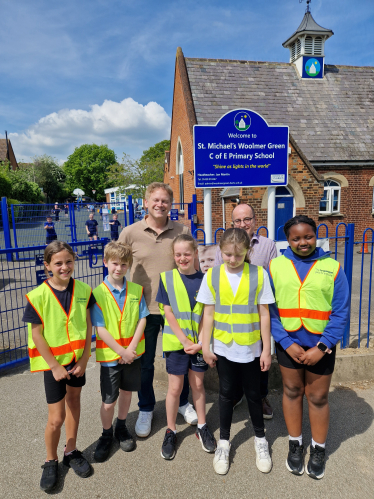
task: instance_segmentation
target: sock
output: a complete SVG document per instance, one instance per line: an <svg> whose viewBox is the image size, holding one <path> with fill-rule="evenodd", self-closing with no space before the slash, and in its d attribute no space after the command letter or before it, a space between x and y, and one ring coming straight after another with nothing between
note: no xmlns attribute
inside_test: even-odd
<svg viewBox="0 0 374 499"><path fill-rule="evenodd" d="M298 441L300 446L302 445L302 434L298 437L293 437L289 435L289 440Z"/></svg>
<svg viewBox="0 0 374 499"><path fill-rule="evenodd" d="M64 454L65 456L69 456L70 455L76 450L78 449L74 449L74 450L67 453L66 452L66 447L65 445Z"/></svg>
<svg viewBox="0 0 374 499"><path fill-rule="evenodd" d="M112 426L108 429L104 429L103 427L103 435L110 436L114 435L113 434L113 426Z"/></svg>
<svg viewBox="0 0 374 499"><path fill-rule="evenodd" d="M116 427L116 428L120 428L126 426L126 417L125 419L121 419L117 418Z"/></svg>
<svg viewBox="0 0 374 499"><path fill-rule="evenodd" d="M172 430L170 428L170 432L171 431L176 435L177 431L176 430Z"/></svg>
<svg viewBox="0 0 374 499"><path fill-rule="evenodd" d="M50 462L58 462L58 459L54 460L53 459L51 460L46 460L45 463Z"/></svg>
<svg viewBox="0 0 374 499"><path fill-rule="evenodd" d="M198 424L197 427L198 425L198 429L202 429L206 424L206 423L202 424Z"/></svg>
<svg viewBox="0 0 374 499"><path fill-rule="evenodd" d="M255 440L255 442L260 443L265 443L267 442L266 437L257 437L256 435Z"/></svg>
<svg viewBox="0 0 374 499"><path fill-rule="evenodd" d="M315 449L316 444L317 445L322 448L325 448L326 443L318 443L313 440L313 437L311 443L311 444Z"/></svg>

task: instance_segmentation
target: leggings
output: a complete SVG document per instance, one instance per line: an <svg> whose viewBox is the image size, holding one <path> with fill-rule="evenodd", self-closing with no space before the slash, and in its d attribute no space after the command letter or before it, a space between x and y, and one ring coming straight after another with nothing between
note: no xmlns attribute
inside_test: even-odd
<svg viewBox="0 0 374 499"><path fill-rule="evenodd" d="M239 363L231 361L222 356L217 355L217 368L219 379L219 403L220 425L220 439L225 440L229 440L233 411L233 403L236 387L242 385L247 400L249 412L256 437L261 438L265 436L262 406L260 375L261 371L260 366L260 362L258 356L254 361L247 363Z"/></svg>

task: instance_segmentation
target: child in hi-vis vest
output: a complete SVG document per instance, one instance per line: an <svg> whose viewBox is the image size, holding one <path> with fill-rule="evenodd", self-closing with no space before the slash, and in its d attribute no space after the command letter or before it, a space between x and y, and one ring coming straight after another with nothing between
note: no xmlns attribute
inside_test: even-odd
<svg viewBox="0 0 374 499"><path fill-rule="evenodd" d="M97 331L96 348L96 360L101 363L100 383L102 400L101 415L103 430L94 454L96 461L102 462L106 460L109 455L113 440L113 429L112 425L115 406L118 398L118 415L114 433L114 437L119 441L121 449L127 452L132 451L135 447L135 441L125 425L133 391L139 391L141 387L141 366L140 357L145 351L144 331L146 324L146 317L149 313L143 294L143 287L127 280L125 275L132 262L132 250L130 246L117 242L112 241L104 247L104 263L108 270L108 274L103 283L94 289L93 293L97 302L91 311L92 322Z"/></svg>
<svg viewBox="0 0 374 499"><path fill-rule="evenodd" d="M296 476L304 473L304 450L302 438L303 399L305 394L308 401L312 438L309 460L306 469L307 474L313 478L320 479L324 476L325 466L325 445L329 423L328 394L335 362L336 345L343 335L349 312L349 291L347 279L339 263L330 257L330 252L325 252L317 247L316 224L312 219L302 215L290 219L283 228L289 244L284 254L272 260L269 267L271 283L277 304L270 307L272 333L276 342L276 350L283 381L283 411L289 435L289 451L286 463L287 469Z"/></svg>
<svg viewBox="0 0 374 499"><path fill-rule="evenodd" d="M89 309L95 302L90 286L72 277L74 270L75 253L67 243L56 240L49 244L44 250L44 262L46 273L50 272L52 277L26 295L28 302L24 311L23 321L28 323L28 343L31 371L44 371L44 381L48 410L48 419L45 435L47 456L44 464L40 487L43 491L49 492L56 486L58 478L58 461L57 450L62 426L65 421L66 441L63 463L74 470L77 475L84 478L89 476L92 470L90 464L76 448L76 442L80 412L80 400L81 390L85 383L85 372L90 353L92 329Z"/></svg>
<svg viewBox="0 0 374 499"><path fill-rule="evenodd" d="M251 265L246 261L248 251L250 247L250 240L246 231L239 228L225 230L219 244L224 264L209 269L203 280L197 299L198 302L204 304L203 339L203 353L205 361L212 367L217 366L219 381L220 438L213 462L214 471L219 474L225 474L229 471L230 433L233 411L233 404L237 386L243 386L255 435L256 466L263 473L270 472L272 465L268 444L265 437L260 384L260 371L267 371L271 365L270 342L270 319L268 305L274 301L267 274L262 267ZM213 331L213 351L209 348Z"/></svg>
<svg viewBox="0 0 374 499"><path fill-rule="evenodd" d="M181 234L175 238L172 244L172 250L177 269L161 273L159 288L156 298L165 321L165 325L163 333L163 350L165 354L169 384L166 398L167 428L161 450L161 456L166 460L174 459L176 446L176 420L180 397L184 381L184 375L188 374L193 399L198 418L196 436L200 441L203 449L207 452L214 452L217 444L206 423L205 404L204 375L208 367L201 354L201 343L199 337L200 327L203 311L203 306L195 301L204 274L195 269L194 263L197 256L197 243L191 235Z"/></svg>

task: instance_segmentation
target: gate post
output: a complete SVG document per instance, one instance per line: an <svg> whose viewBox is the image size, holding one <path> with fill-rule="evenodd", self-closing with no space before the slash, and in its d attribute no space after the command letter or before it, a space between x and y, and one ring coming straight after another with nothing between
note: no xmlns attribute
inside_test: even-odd
<svg viewBox="0 0 374 499"><path fill-rule="evenodd" d="M75 242L77 241L76 236L75 214L75 204L73 203L69 203L69 214L70 226L71 238L71 242ZM78 207L80 206L78 205L77 205Z"/></svg>
<svg viewBox="0 0 374 499"><path fill-rule="evenodd" d="M11 242L11 238L9 222L8 210L7 199L6 197L2 197L1 200L1 206L3 225L5 248L5 249L9 249L12 248ZM12 253L10 252L6 254L7 256L7 261L12 261Z"/></svg>
<svg viewBox="0 0 374 499"><path fill-rule="evenodd" d="M197 226L195 223L195 217L197 214L197 196L198 195L194 194L192 196L192 200L191 219L191 234L194 234L197 228Z"/></svg>
<svg viewBox="0 0 374 499"><path fill-rule="evenodd" d="M344 333L341 346L345 348L349 346L350 334L350 317L351 307L352 285L353 266L354 244L354 232L355 224L348 224L347 231L347 236L345 240L344 268L345 273L348 281L350 298L349 301L349 316L347 324Z"/></svg>
<svg viewBox="0 0 374 499"><path fill-rule="evenodd" d="M132 195L128 195L128 200L129 218L129 225L132 225L134 222L134 212L133 208Z"/></svg>

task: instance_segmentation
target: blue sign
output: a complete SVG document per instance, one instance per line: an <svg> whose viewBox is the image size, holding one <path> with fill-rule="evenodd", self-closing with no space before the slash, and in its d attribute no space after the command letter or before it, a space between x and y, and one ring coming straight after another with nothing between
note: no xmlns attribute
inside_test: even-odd
<svg viewBox="0 0 374 499"><path fill-rule="evenodd" d="M178 220L178 209L171 209L170 212L170 219L173 220Z"/></svg>
<svg viewBox="0 0 374 499"><path fill-rule="evenodd" d="M302 78L315 79L323 79L324 57L317 57L303 56L303 61Z"/></svg>
<svg viewBox="0 0 374 499"><path fill-rule="evenodd" d="M199 188L271 186L286 186L288 182L288 162L289 130L287 126L269 126L263 117L251 110L237 109L227 113L219 119L216 125L194 125L194 139L195 187Z"/></svg>
<svg viewBox="0 0 374 499"><path fill-rule="evenodd" d="M40 270L36 271L36 280L38 285L42 284L48 278L45 273L44 270Z"/></svg>

